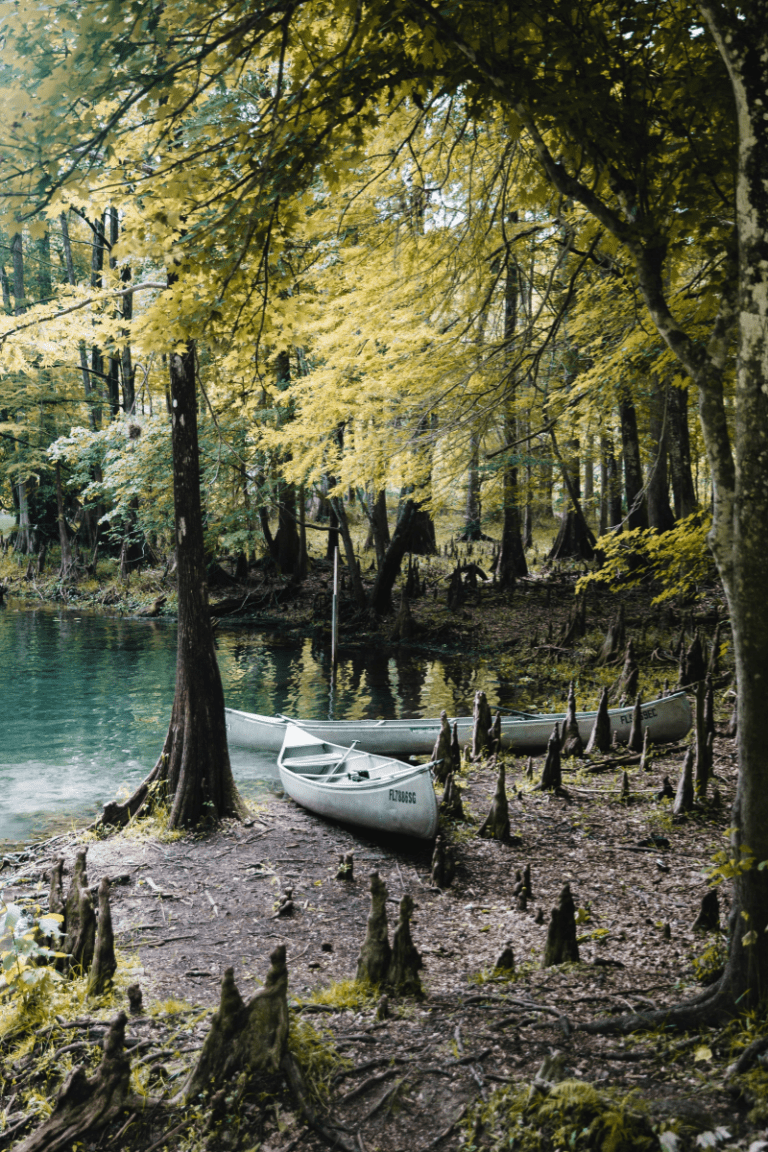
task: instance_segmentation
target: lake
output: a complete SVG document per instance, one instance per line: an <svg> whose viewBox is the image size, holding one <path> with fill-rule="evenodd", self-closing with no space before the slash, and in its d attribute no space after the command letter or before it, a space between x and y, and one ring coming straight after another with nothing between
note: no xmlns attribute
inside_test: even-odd
<svg viewBox="0 0 768 1152"><path fill-rule="evenodd" d="M31 836L87 819L118 794L131 792L152 767L161 750L170 715L175 680L176 628L174 621L126 619L29 606L13 600L0 610L0 846L8 847ZM329 695L328 652L309 641L283 641L277 631L261 632L230 625L218 631L218 653L227 705L247 711L303 717L386 718L438 715L443 707L453 714L471 713L475 689L484 688L492 704L504 705L494 674L484 665L474 666L463 656L438 660L405 652L392 658L374 650L357 651L339 663L333 699ZM254 796L277 781L275 757L232 750L232 767L243 794Z"/></svg>

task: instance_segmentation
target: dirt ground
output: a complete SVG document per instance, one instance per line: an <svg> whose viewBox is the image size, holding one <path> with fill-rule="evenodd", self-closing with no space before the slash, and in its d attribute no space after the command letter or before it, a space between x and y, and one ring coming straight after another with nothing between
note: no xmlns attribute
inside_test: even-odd
<svg viewBox="0 0 768 1152"><path fill-rule="evenodd" d="M430 845L374 836L315 817L281 796L272 796L248 823L168 842L125 835L88 844L88 883L111 877L113 921L126 970L142 987L146 1003L185 1000L189 1005L216 1008L222 973L230 965L245 999L263 981L274 945L286 943L290 1002L331 1040L349 1064L335 1081L327 1108L359 1138L358 1148L386 1151L467 1147L466 1114L501 1086L532 1081L544 1057L562 1052L570 1076L604 1087L638 1090L649 1103L653 1120L683 1119L691 1134L728 1130L730 1147L747 1147L763 1133L746 1119L746 1105L722 1087L730 1040L658 1033L621 1039L585 1035L578 1025L599 1016L673 1004L697 987L692 960L721 937L692 931L706 885L705 870L722 843L736 771L732 741L717 739L715 771L716 804L678 824L653 796L664 776L678 770L681 753L657 759L648 773L631 772L631 802L619 800L617 773L564 772L569 801L533 792L521 760L508 759L507 785L514 846L476 837L493 794L497 772L487 765L468 768L464 802L474 821L456 828L458 877L444 892L430 881ZM424 1000L392 1001L390 1019L378 1021L374 1002L350 1007L313 1002L313 994L354 976L370 906L369 875L375 869L385 881L391 906L390 931L403 893L414 898L413 939L423 959ZM579 909L580 963L544 969L540 966L551 908L567 880ZM261 1116L257 1146L265 1152L324 1145L286 1109ZM79 841L72 835L45 846L4 876L6 901L25 892L24 879L41 875L60 851L70 872ZM187 1051L172 1051L155 1065L157 1082L171 1084L193 1059L208 1025L203 1018L187 1036ZM200 1147L252 1148L252 1129L218 1131ZM515 870L531 867L532 899L522 912L512 894ZM509 979L494 976L494 964L508 942L513 948L517 972ZM155 1018L130 1026L131 1035L163 1047ZM290 918L275 917L277 897L291 886L296 910ZM339 856L354 851L354 881L335 879ZM727 921L727 891L721 890L721 924ZM6 1098L14 1079L6 1066Z"/></svg>

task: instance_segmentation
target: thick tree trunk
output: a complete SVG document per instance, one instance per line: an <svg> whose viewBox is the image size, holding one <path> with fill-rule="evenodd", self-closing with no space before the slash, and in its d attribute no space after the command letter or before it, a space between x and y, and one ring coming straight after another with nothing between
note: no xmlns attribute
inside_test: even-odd
<svg viewBox="0 0 768 1152"><path fill-rule="evenodd" d="M299 566L300 544L296 511L296 490L293 484L280 481L278 500L278 529L274 540L276 560L282 573L293 575Z"/></svg>
<svg viewBox="0 0 768 1152"><path fill-rule="evenodd" d="M367 493L360 491L360 504L365 508L369 523L369 531L365 546L367 548L373 546L376 554L376 563L377 571L381 569L390 540L385 489L381 487L378 491L374 500L369 501Z"/></svg>
<svg viewBox="0 0 768 1152"><path fill-rule="evenodd" d="M232 778L227 742L223 690L215 653L205 580L205 559L199 475L194 347L189 344L183 353L173 352L170 357L175 524L178 589L178 637L176 687L170 724L162 752L153 772L126 803L105 805L104 823L123 823L144 805L153 783L165 788L170 809L169 827L190 827L218 818L243 816L245 809Z"/></svg>
<svg viewBox="0 0 768 1152"><path fill-rule="evenodd" d="M688 390L670 385L668 392L669 458L673 493L675 518L680 519L691 515L698 507L691 467L690 438L688 420Z"/></svg>
<svg viewBox="0 0 768 1152"><path fill-rule="evenodd" d="M643 478L635 408L628 394L624 393L619 400L619 410L624 461L625 494L627 505L627 526L630 530L648 527L648 514L646 500L643 488Z"/></svg>
<svg viewBox="0 0 768 1152"><path fill-rule="evenodd" d="M369 605L379 615L392 611L392 589L399 573L403 558L408 549L411 521L416 507L411 499L407 499L402 505L393 536L369 597Z"/></svg>
<svg viewBox="0 0 768 1152"><path fill-rule="evenodd" d="M501 546L495 574L502 588L511 587L517 578L527 576L528 572L524 549L519 500L518 473L516 464L506 461L503 473L503 519ZM508 415L505 421L505 436L508 442L514 439L517 432L517 422Z"/></svg>

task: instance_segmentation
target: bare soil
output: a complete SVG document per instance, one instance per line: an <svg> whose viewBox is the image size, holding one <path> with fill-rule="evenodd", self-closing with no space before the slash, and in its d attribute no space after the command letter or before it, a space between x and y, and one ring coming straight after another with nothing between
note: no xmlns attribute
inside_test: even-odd
<svg viewBox="0 0 768 1152"><path fill-rule="evenodd" d="M317 818L281 796L272 796L248 826L237 825L171 842L117 837L88 845L88 882L113 877L112 914L121 950L135 968L146 1000L181 999L214 1009L224 968L232 966L243 997L251 995L267 972L269 954L278 942L287 944L291 997L352 1064L337 1081L328 1107L335 1118L360 1134L363 1148L389 1150L461 1147L464 1111L501 1085L532 1080L544 1056L564 1052L571 1075L596 1084L639 1089L659 1117L684 1116L694 1132L726 1126L734 1139L757 1136L740 1104L721 1086L727 1051L710 1045L708 1058L694 1058L695 1047L707 1049L707 1039L680 1048L680 1035L639 1035L626 1041L585 1036L578 1023L599 1016L673 1004L697 987L691 960L715 940L691 929L707 885L703 871L722 843L736 771L732 742L719 738L714 773L719 802L672 826L668 808L652 799L664 776L678 769L682 755L657 760L649 773L631 773L632 801L620 803L616 772L578 778L566 771L567 801L532 792L521 761L508 760L507 780L514 846L481 840L474 835L492 800L496 774L488 764L469 768L464 801L475 822L455 830L459 869L454 885L442 893L430 884L430 845L370 835ZM361 1010L326 1010L306 999L329 984L354 978L369 909L368 876L373 869L386 881L394 921L400 896L409 892L416 904L412 936L423 958L424 1001L392 1002L390 1020L376 1021L373 1004ZM540 968L550 910L567 880L581 912L579 965ZM305 1149L323 1146L314 1134L273 1114L261 1126L262 1149L285 1149L298 1134ZM52 845L22 872L40 874L61 847L70 870L78 844L73 837ZM521 913L512 894L515 870L531 866L533 897ZM508 942L513 947L517 970L513 979L494 979L494 962ZM355 856L354 881L335 880L339 856L351 850ZM276 917L277 897L291 886L296 910L290 918ZM226 1130L206 1147L251 1147ZM177 1055L161 1066L167 1076L180 1067ZM8 877L5 899L24 891ZM727 895L722 888L721 922L727 919Z"/></svg>

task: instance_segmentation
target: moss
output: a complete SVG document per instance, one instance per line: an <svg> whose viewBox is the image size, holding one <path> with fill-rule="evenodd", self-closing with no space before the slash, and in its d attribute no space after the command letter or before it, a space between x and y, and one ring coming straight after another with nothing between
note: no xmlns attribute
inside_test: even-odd
<svg viewBox="0 0 768 1152"><path fill-rule="evenodd" d="M288 1047L300 1066L309 1092L318 1104L323 1104L329 1096L333 1078L340 1070L353 1067L353 1062L340 1056L330 1033L325 1031L319 1031L308 1022L293 1016L289 1025Z"/></svg>
<svg viewBox="0 0 768 1152"><path fill-rule="evenodd" d="M309 1004L325 1005L341 1010L359 1011L374 1008L380 993L378 988L366 982L347 979L317 990L302 1002Z"/></svg>
<svg viewBox="0 0 768 1152"><path fill-rule="evenodd" d="M497 1089L487 1101L471 1110L465 1123L467 1152L481 1146L493 1152L510 1149L520 1152L550 1152L562 1148L600 1152L647 1152L658 1148L658 1137L653 1131L647 1109L636 1094L614 1089L599 1090L592 1085L578 1080L565 1080L546 1089L525 1085Z"/></svg>

